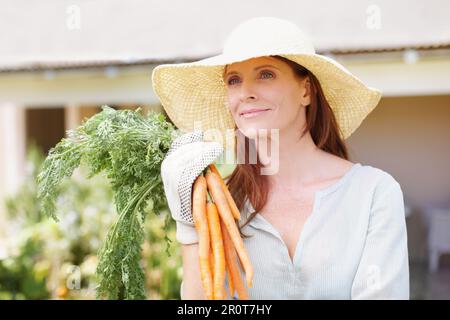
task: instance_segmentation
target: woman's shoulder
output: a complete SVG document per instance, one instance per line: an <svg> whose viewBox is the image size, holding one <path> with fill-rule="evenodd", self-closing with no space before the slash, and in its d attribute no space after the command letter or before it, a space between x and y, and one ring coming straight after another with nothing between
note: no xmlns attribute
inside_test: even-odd
<svg viewBox="0 0 450 320"><path fill-rule="evenodd" d="M391 173L386 170L369 164L365 164L361 162L356 162L345 159L339 158L335 156L329 163L329 167L333 167L336 174L334 175L344 177L348 175L352 176L357 182L358 180L368 187L372 184L385 186L399 184L395 177Z"/></svg>
<svg viewBox="0 0 450 320"><path fill-rule="evenodd" d="M358 162L354 165L359 167L357 171L358 174L355 175L361 186L365 186L368 188L374 189L374 191L380 190L384 190L389 189L395 187L400 187L400 184L394 175L390 172L388 170L371 165Z"/></svg>

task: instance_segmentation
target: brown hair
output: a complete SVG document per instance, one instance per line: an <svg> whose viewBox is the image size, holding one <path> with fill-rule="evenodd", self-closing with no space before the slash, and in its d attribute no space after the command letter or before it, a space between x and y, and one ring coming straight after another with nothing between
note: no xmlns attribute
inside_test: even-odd
<svg viewBox="0 0 450 320"><path fill-rule="evenodd" d="M348 152L333 112L325 97L320 84L316 77L307 69L300 65L286 58L279 56L272 56L287 63L292 69L296 76L302 79L309 76L311 88L311 97L310 104L306 108L306 126L300 137L309 131L314 142L317 147L327 152L342 158L348 160ZM247 198L255 210L241 228L247 225L266 204L269 190L268 182L265 176L258 173L263 167L258 156L256 164L252 164L247 158L249 154L250 148L255 148L254 142L246 137L240 137L239 141L245 141L241 145L236 147L245 148L245 160L243 164L238 164L230 176L227 182L228 187L239 209L242 210ZM237 135L242 135L241 131L237 130Z"/></svg>

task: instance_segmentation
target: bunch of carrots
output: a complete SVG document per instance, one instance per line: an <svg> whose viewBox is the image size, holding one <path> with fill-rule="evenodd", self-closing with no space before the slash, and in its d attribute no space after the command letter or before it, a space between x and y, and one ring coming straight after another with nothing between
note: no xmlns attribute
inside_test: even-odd
<svg viewBox="0 0 450 320"><path fill-rule="evenodd" d="M211 164L205 171L196 178L193 187L192 210L195 227L199 236L199 261L202 284L207 300L222 300L226 298L225 281L227 273L230 294L232 298L236 290L239 300L248 300L248 293L240 274L239 261L245 273L247 287L252 288L253 268L246 250L237 225L236 220L240 220L240 213L225 183L215 165Z"/></svg>

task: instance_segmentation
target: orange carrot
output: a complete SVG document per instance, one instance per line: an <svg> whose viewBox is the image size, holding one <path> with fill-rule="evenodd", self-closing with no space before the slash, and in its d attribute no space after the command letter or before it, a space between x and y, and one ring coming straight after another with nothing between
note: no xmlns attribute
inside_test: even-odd
<svg viewBox="0 0 450 320"><path fill-rule="evenodd" d="M233 279L231 274L230 267L228 264L227 255L225 246L225 242L224 245L225 253L226 267L227 273L228 285L230 296L231 297L233 297L235 291L234 286ZM227 229L226 228L226 227L221 225L222 231Z"/></svg>
<svg viewBox="0 0 450 320"><path fill-rule="evenodd" d="M213 277L214 289L214 300L221 300L225 299L224 293L225 269L225 258L222 235L220 225L219 215L217 211L216 205L212 202L207 202L207 214L209 227L211 238L213 256L214 264L214 273Z"/></svg>
<svg viewBox="0 0 450 320"><path fill-rule="evenodd" d="M214 164L211 164L210 167L211 171L212 171L217 174L220 179L223 190L226 197L232 213L235 219L240 220L241 218L240 212L228 188L221 176L220 173L217 168Z"/></svg>
<svg viewBox="0 0 450 320"><path fill-rule="evenodd" d="M248 287L252 288L252 282L254 271L249 257L232 214L222 187L219 176L211 171L206 172L206 178L208 190L211 195L221 217L230 235L246 274L246 279Z"/></svg>
<svg viewBox="0 0 450 320"><path fill-rule="evenodd" d="M240 300L249 300L248 294L243 281L242 281L237 260L237 255L230 236L223 223L221 220L221 223L223 238L225 253L226 262L230 272L228 277L231 279ZM230 287L231 297L233 297L234 293L234 289Z"/></svg>
<svg viewBox="0 0 450 320"><path fill-rule="evenodd" d="M214 272L213 274L214 268L214 256L212 250L210 250L210 257L209 255L210 260L210 264L212 272L212 277L214 277ZM211 242L210 248L212 248L212 244Z"/></svg>
<svg viewBox="0 0 450 320"><path fill-rule="evenodd" d="M201 279L207 300L213 300L213 282L209 256L210 258L210 239L208 222L206 214L207 184L204 176L200 175L195 181L193 187L193 199L192 203L194 223L199 236L199 260Z"/></svg>

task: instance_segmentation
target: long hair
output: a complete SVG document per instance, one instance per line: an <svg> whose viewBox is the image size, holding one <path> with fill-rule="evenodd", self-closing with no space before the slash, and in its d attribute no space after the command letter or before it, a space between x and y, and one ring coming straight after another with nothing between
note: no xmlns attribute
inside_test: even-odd
<svg viewBox="0 0 450 320"><path fill-rule="evenodd" d="M316 146L320 149L344 159L348 160L348 153L346 145L343 139L332 109L326 99L319 82L315 76L307 69L300 65L290 60L280 56L272 56L283 61L289 65L299 79L303 79L308 76L310 80L311 90L310 104L306 108L306 125L301 137L309 131ZM244 137L239 137L238 141L243 141L242 145L236 147L242 148L245 156L245 160L243 164L238 164L230 176L227 180L228 187L239 209L242 210L247 200L249 201L255 210L240 229L246 226L266 204L269 190L268 181L265 175L261 175L260 173L263 166L258 156L255 164L250 163L247 158L250 153L255 151L255 146L254 141ZM237 135L242 135L241 131L237 130Z"/></svg>

